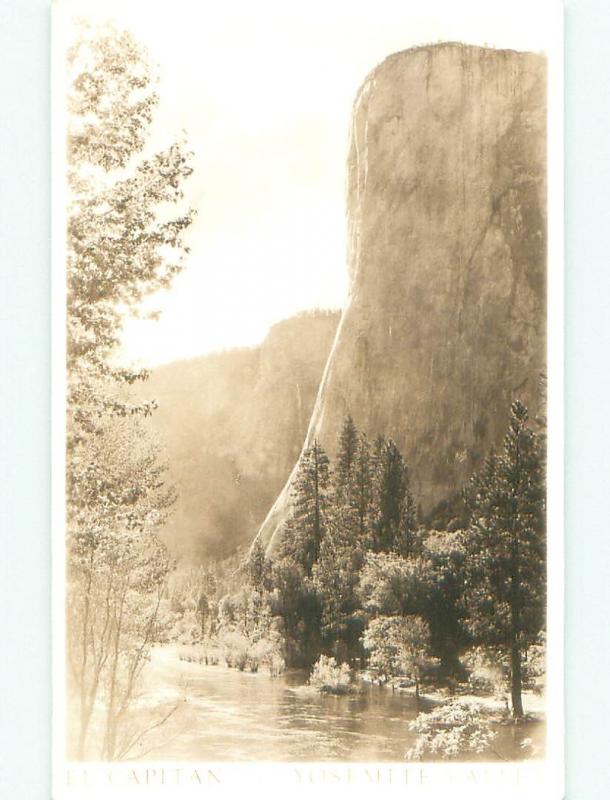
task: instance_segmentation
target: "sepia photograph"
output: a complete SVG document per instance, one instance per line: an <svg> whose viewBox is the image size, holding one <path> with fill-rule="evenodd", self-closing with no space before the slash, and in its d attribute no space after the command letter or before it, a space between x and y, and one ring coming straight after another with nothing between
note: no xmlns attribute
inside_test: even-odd
<svg viewBox="0 0 610 800"><path fill-rule="evenodd" d="M245 764L266 769L267 782L291 764L301 782L304 768L359 770L439 768L495 769L500 790L513 766L533 795L560 798L562 741L561 280L561 134L557 103L562 47L559 6L458 5L383 2L378 4L160 3L58 0L53 18L54 452L54 736L56 797L103 797L106 779L126 790L175 782L170 765L187 765L194 783L219 784Z"/></svg>

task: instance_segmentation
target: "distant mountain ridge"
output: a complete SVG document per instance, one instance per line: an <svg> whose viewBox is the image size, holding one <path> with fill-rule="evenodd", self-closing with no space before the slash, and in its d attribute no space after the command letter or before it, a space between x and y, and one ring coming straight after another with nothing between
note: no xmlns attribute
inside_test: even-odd
<svg viewBox="0 0 610 800"><path fill-rule="evenodd" d="M171 518L161 534L172 553L179 558L194 562L209 556L225 556L252 539L291 470L304 440L324 367L334 338L340 313L336 311L313 311L303 313L275 324L259 347L236 349L174 362L155 368L139 390L143 397L155 399L159 406L150 419L150 425L157 435L169 465L169 479L177 488L178 498Z"/></svg>

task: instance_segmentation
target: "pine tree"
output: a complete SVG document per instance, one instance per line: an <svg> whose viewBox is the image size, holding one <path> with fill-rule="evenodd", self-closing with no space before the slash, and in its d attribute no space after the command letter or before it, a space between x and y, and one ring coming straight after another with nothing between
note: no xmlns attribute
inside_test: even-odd
<svg viewBox="0 0 610 800"><path fill-rule="evenodd" d="M417 529L417 519L416 504L410 492L408 470L403 458L396 444L390 439L386 441L379 437L376 442L374 458L375 479L374 488L373 551L396 552L406 556L410 555L414 552Z"/></svg>
<svg viewBox="0 0 610 800"><path fill-rule="evenodd" d="M351 524L357 533L357 542L363 545L368 537L373 495L373 466L368 439L364 433L359 432L353 422L352 418L348 415L339 437L337 463L333 478L334 495L333 500L334 507L345 506L343 517L348 513L347 508L352 510L354 518Z"/></svg>
<svg viewBox="0 0 610 800"><path fill-rule="evenodd" d="M488 458L482 473L472 481L467 493L471 517L469 530L466 597L471 631L477 643L498 647L506 654L510 666L512 711L515 718L523 715L522 692L522 663L524 650L533 642L544 626L546 571L545 525L545 483L543 447L539 437L528 425L528 411L519 401L511 405L509 428L501 452Z"/></svg>
<svg viewBox="0 0 610 800"><path fill-rule="evenodd" d="M373 489L373 468L368 439L365 434L361 434L359 439L354 470L352 497L352 504L356 512L358 531L358 541L364 545L370 538L369 533L369 525L372 511Z"/></svg>
<svg viewBox="0 0 610 800"><path fill-rule="evenodd" d="M350 660L360 651L359 638L363 628L362 615L358 615L359 599L356 590L359 572L363 562L364 534L370 502L370 479L366 443L354 424L352 418L347 416L339 436L336 467L332 472L332 482L326 525L318 557L312 571L313 581L320 601L322 632L326 651L331 653L340 661Z"/></svg>
<svg viewBox="0 0 610 800"><path fill-rule="evenodd" d="M330 469L328 457L318 441L314 440L312 445L301 456L292 494L293 506L282 541L281 555L290 556L302 566L306 575L311 576L312 568L318 557L323 536L326 529L329 507Z"/></svg>
<svg viewBox="0 0 610 800"><path fill-rule="evenodd" d="M405 490L401 507L400 525L397 539L395 543L395 551L406 557L415 555L419 547L418 535L419 531L418 515L416 502L410 490L410 484L408 467L404 465L404 476Z"/></svg>
<svg viewBox="0 0 610 800"><path fill-rule="evenodd" d="M334 479L334 485L336 496L340 501L350 497L354 475L356 468L359 443L359 434L351 416L349 414L345 419L339 437L337 456Z"/></svg>
<svg viewBox="0 0 610 800"><path fill-rule="evenodd" d="M354 658L360 650L358 642L363 629L363 615L358 613L360 608L360 599L358 593L359 576L364 560L364 550L362 540L358 538L357 518L355 509L346 504L334 506L321 544L319 556L312 570L312 578L320 600L322 632L327 649L331 651L338 661L348 661Z"/></svg>
<svg viewBox="0 0 610 800"><path fill-rule="evenodd" d="M247 557L245 565L245 570L247 578L251 586L256 590L260 592L268 591L270 587L271 564L269 560L266 556L265 550L258 536L254 542Z"/></svg>

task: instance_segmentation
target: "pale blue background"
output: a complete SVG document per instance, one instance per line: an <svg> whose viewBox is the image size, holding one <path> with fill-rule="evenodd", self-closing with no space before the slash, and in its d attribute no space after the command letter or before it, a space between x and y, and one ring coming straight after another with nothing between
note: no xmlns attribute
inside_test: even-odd
<svg viewBox="0 0 610 800"><path fill-rule="evenodd" d="M0 798L35 800L50 797L50 712L49 379L50 302L49 257L49 0L0 0L0 693ZM610 7L607 0L570 0L566 10L567 161L566 166L566 304L567 606L568 754L567 799L594 800L610 797L610 737L608 733L610 660L610 321Z"/></svg>

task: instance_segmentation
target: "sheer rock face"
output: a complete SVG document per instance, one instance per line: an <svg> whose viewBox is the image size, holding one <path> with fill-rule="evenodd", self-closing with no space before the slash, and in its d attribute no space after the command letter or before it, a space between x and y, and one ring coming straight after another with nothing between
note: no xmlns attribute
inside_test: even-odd
<svg viewBox="0 0 610 800"><path fill-rule="evenodd" d="M315 405L304 446L317 437L332 455L344 416L350 412L357 426L373 438L380 432L396 441L410 465L412 485L425 514L462 487L490 448L499 444L505 432L511 400L519 398L536 414L541 403L539 380L545 369L546 309L546 68L544 56L443 43L391 55L369 75L355 100L348 166L347 209L349 232L350 293ZM290 504L290 479L260 530L260 537L274 549Z"/></svg>
<svg viewBox="0 0 610 800"><path fill-rule="evenodd" d="M264 519L269 507L286 481L299 454L308 426L323 370L329 354L339 318L338 312L312 312L285 320L273 326L261 347L232 350L160 366L140 388L142 399L156 398L159 407L148 421L161 443L169 465L169 482L176 487L178 498L172 514L162 532L162 537L174 555L188 562L230 554L239 546L248 544Z"/></svg>

